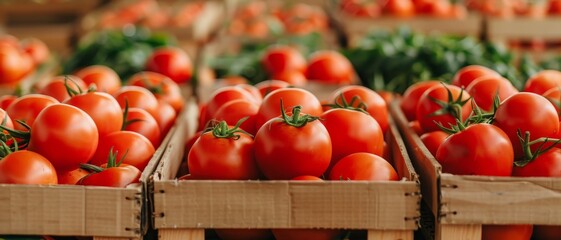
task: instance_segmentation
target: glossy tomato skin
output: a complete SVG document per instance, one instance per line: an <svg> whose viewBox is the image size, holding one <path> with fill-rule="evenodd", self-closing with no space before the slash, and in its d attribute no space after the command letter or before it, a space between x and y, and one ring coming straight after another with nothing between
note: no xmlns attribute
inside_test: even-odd
<svg viewBox="0 0 561 240"><path fill-rule="evenodd" d="M307 79L303 72L296 71L284 71L286 72L279 73L272 75L272 78L278 80L284 81L291 85L292 86L302 86L306 85L307 81Z"/></svg>
<svg viewBox="0 0 561 240"><path fill-rule="evenodd" d="M473 81L478 78L482 76L492 76L501 77L498 73L493 70L483 66L477 65L471 65L462 68L455 74L452 80L452 85L460 87L466 87Z"/></svg>
<svg viewBox="0 0 561 240"><path fill-rule="evenodd" d="M263 98L258 88L252 85L245 83L241 83L234 86L240 87L250 94L257 102L257 103L261 103L263 99Z"/></svg>
<svg viewBox="0 0 561 240"><path fill-rule="evenodd" d="M100 143L94 155L89 163L100 166L108 161L108 157L111 150L113 147L113 152L116 153L116 159L121 160L126 153L126 155L122 162L125 164L131 165L141 171L146 167L154 153L155 149L149 140L145 137L138 133L130 131L118 131L108 134L100 139Z"/></svg>
<svg viewBox="0 0 561 240"><path fill-rule="evenodd" d="M153 116L158 124L161 133L162 139L165 138L165 137L175 122L177 117L180 113L176 112L174 108L169 104L168 103L161 100L159 100L159 106L156 111L156 112Z"/></svg>
<svg viewBox="0 0 561 240"><path fill-rule="evenodd" d="M553 88L549 90L542 94L542 96L546 97L554 106L556 109L560 119L561 121L561 88Z"/></svg>
<svg viewBox="0 0 561 240"><path fill-rule="evenodd" d="M235 126L239 120L243 118L248 117L239 127L252 135L255 135L257 131L255 121L256 115L260 106L253 102L243 99L239 99L228 102L218 109L214 117L218 122L224 120L228 125Z"/></svg>
<svg viewBox="0 0 561 240"><path fill-rule="evenodd" d="M33 69L34 64L32 59L30 55L21 52L17 47L4 44L0 46L0 83L5 84L14 84L18 82L23 80L25 76L29 74Z"/></svg>
<svg viewBox="0 0 561 240"><path fill-rule="evenodd" d="M306 78L310 80L317 80L326 83L336 83L349 84L353 82L354 80L355 73L352 65L348 59L339 53L334 51L328 50L324 50L322 51L318 51L311 55L310 58L306 73Z"/></svg>
<svg viewBox="0 0 561 240"><path fill-rule="evenodd" d="M31 56L32 59L35 66L39 66L38 65L43 63L44 62L49 58L50 54L49 48L47 46L44 42L36 38L27 38L22 41L22 50Z"/></svg>
<svg viewBox="0 0 561 240"><path fill-rule="evenodd" d="M70 105L64 104L56 104L49 106L39 113L32 126L32 131L29 145L29 149L42 155L51 161L57 170L62 171L75 169L82 163L86 163L94 154L98 145L98 141L99 134L94 121L87 113L80 109Z"/></svg>
<svg viewBox="0 0 561 240"><path fill-rule="evenodd" d="M297 127L291 126L286 123L280 118L274 118L265 123L258 131L255 137L255 155L259 168L268 180L288 180L298 176L307 175L319 177L326 171L330 163L332 152L332 144L327 130L322 123L318 121L308 122L304 127Z"/></svg>
<svg viewBox="0 0 561 240"><path fill-rule="evenodd" d="M559 119L555 107L543 96L532 93L524 92L520 92L504 100L496 111L495 118L493 124L502 129L509 137L514 148L515 158L520 159L523 155L522 147L517 134L517 130L520 130L523 135L526 131L530 131L530 141L542 137L555 137L559 130ZM531 147L535 150L539 144L536 144Z"/></svg>
<svg viewBox="0 0 561 240"><path fill-rule="evenodd" d="M443 131L435 131L431 132L425 133L420 136L420 138L423 143L427 148L432 155L435 156L439 146L442 144L449 135L449 134Z"/></svg>
<svg viewBox="0 0 561 240"><path fill-rule="evenodd" d="M101 92L91 92L84 94L75 96L65 101L65 103L79 108L87 113L94 121L99 132L99 136L103 136L112 132L121 130L123 122L123 114L118 102L113 97L107 93Z"/></svg>
<svg viewBox="0 0 561 240"><path fill-rule="evenodd" d="M407 88L408 89L404 92L400 103L400 107L403 112L408 120L412 121L416 119L416 112L417 104L420 98L425 91L432 87L442 83L439 81L429 80L431 81L424 81L416 83Z"/></svg>
<svg viewBox="0 0 561 240"><path fill-rule="evenodd" d="M331 109L320 116L321 121L328 131L332 142L332 157L330 163L330 169L342 158L353 153L363 152L375 154L379 156L383 156L384 150L384 135L381 128L375 119L368 114L354 110L346 109Z"/></svg>
<svg viewBox="0 0 561 240"><path fill-rule="evenodd" d="M2 95L4 96L0 96L0 108L4 110L8 110L7 109L18 97L14 95Z"/></svg>
<svg viewBox="0 0 561 240"><path fill-rule="evenodd" d="M105 169L101 172L87 175L78 182L79 185L94 186L99 186L114 187L123 188L130 184L134 183L138 183L141 175L141 171L134 166L125 164L121 164L121 165L117 167L113 167Z"/></svg>
<svg viewBox="0 0 561 240"><path fill-rule="evenodd" d="M212 119L220 107L221 107L228 102L233 100L242 99L258 104L261 102L251 94L242 88L238 86L227 86L219 89L212 94L209 101L207 102L204 115L205 119L204 123Z"/></svg>
<svg viewBox="0 0 561 240"><path fill-rule="evenodd" d="M163 137L160 130L158 123L153 116L143 109L139 108L129 108L127 119L124 120L128 122L138 120L127 125L124 130L129 131L136 132L146 137L152 144L154 148L158 148L161 142Z"/></svg>
<svg viewBox="0 0 561 240"><path fill-rule="evenodd" d="M278 80L267 80L256 84L255 87L257 87L259 90L263 98L271 92L278 89L289 87L291 85L287 82Z"/></svg>
<svg viewBox="0 0 561 240"><path fill-rule="evenodd" d="M89 172L83 169L79 168L76 169L67 171L59 171L57 175L58 179L58 184L75 185L79 182L79 180L89 174Z"/></svg>
<svg viewBox="0 0 561 240"><path fill-rule="evenodd" d="M40 94L30 94L17 98L6 110L6 111L13 121L19 120L24 122L30 126L32 126L37 116L42 110L51 105L59 103L59 101L49 96L44 95ZM15 124L14 126L16 130L26 131L28 130L19 124Z"/></svg>
<svg viewBox="0 0 561 240"><path fill-rule="evenodd" d="M65 79L67 79L66 84L72 89L77 92L81 91L87 91L86 85L83 80L75 76L56 76L48 82L45 86L41 87L38 93L50 96L56 99L60 102L63 102L70 98L67 90L65 84Z"/></svg>
<svg viewBox="0 0 561 240"><path fill-rule="evenodd" d="M88 87L95 85L96 90L101 92L105 92L110 94L114 94L122 85L121 80L117 73L109 67L101 65L94 65L81 69L75 73L75 76L81 78Z"/></svg>
<svg viewBox="0 0 561 240"><path fill-rule="evenodd" d="M284 89L279 89L272 92L264 98L256 116L256 124L257 130L268 121L281 115L281 107L280 103L282 98L284 108L287 113L290 113L295 106L302 106L302 112L314 116L320 116L323 112L322 104L321 103L314 94L306 90L297 88L282 88Z"/></svg>
<svg viewBox="0 0 561 240"><path fill-rule="evenodd" d="M463 175L504 176L510 176L512 172L514 157L514 153L512 145L507 135L500 129L493 125L482 123L469 126L464 130L451 135L441 144L436 153L436 159L442 166L443 172L447 173Z"/></svg>
<svg viewBox="0 0 561 240"><path fill-rule="evenodd" d="M7 184L56 184L58 183L56 170L49 160L37 153L25 150L20 150L7 155L7 156L0 160L0 183Z"/></svg>
<svg viewBox="0 0 561 240"><path fill-rule="evenodd" d="M540 95L544 93L549 89L561 87L561 72L556 70L543 70L530 77L527 81L524 87L524 92L532 92Z"/></svg>
<svg viewBox="0 0 561 240"><path fill-rule="evenodd" d="M538 156L537 158L530 162L526 165L522 167L515 166L513 172L513 176L528 177L561 177L561 148L551 148L551 149Z"/></svg>
<svg viewBox="0 0 561 240"><path fill-rule="evenodd" d="M251 136L243 133L235 133L240 136L239 139L227 138L219 138L214 136L212 132L204 133L196 140L188 154L188 166L190 174L196 179L210 179L233 180L246 180L259 178L259 171L255 160L254 151L254 142Z"/></svg>
<svg viewBox="0 0 561 240"><path fill-rule="evenodd" d="M218 235L221 240L269 240L274 239L271 230L267 229L215 229L216 234Z"/></svg>
<svg viewBox="0 0 561 240"><path fill-rule="evenodd" d="M513 95L519 92L512 84L509 80L499 76L487 75L476 79L467 86L466 90L473 98L478 107L485 111L489 112L493 111L494 101L495 96L498 94L500 101L504 100Z"/></svg>
<svg viewBox="0 0 561 240"><path fill-rule="evenodd" d="M190 58L184 50L174 47L163 47L154 51L151 56L148 57L146 65L147 70L155 72L160 73L167 76L177 83L185 83L190 81L192 75L193 69L192 63Z"/></svg>
<svg viewBox="0 0 561 240"><path fill-rule="evenodd" d="M330 99L329 103L334 103L335 101L340 104L342 103L341 95L343 96L347 103L350 103L355 96L359 97L366 106L367 107L366 111L376 120L385 133L389 127L389 115L387 105L385 101L379 94L374 91L363 86L352 85L342 87L333 92L329 99ZM358 107L359 102L354 103L353 107Z"/></svg>
<svg viewBox="0 0 561 240"><path fill-rule="evenodd" d="M533 230L533 225L483 225L482 229L482 233L481 240L494 240L499 239L520 240L530 240Z"/></svg>
<svg viewBox="0 0 561 240"><path fill-rule="evenodd" d="M268 47L261 61L264 67L270 75L273 75L289 71L293 71L304 72L306 69L306 60L302 54L298 50L294 48L289 46L277 45L273 45Z"/></svg>
<svg viewBox="0 0 561 240"><path fill-rule="evenodd" d="M183 107L185 102L182 95L181 90L178 84L169 78L161 74L153 72L145 71L136 74L131 77L128 81L128 85L138 86L143 87L151 91L158 100L162 100L170 104L174 108L177 113L179 113Z"/></svg>
<svg viewBox="0 0 561 240"><path fill-rule="evenodd" d="M435 99L446 102L458 100L461 93L461 101L469 100L470 95L462 89L456 86L450 85L438 85L430 88L422 95L417 106L417 111L416 115L422 129L425 132L435 131L440 129L436 123L439 123L447 128L451 124L456 125L456 120L453 115L449 113L438 115L431 115L442 108L440 105L435 102ZM472 106L470 102L467 102L461 109L461 118L463 122L472 112ZM448 99L448 91L450 91L453 99Z"/></svg>
<svg viewBox="0 0 561 240"><path fill-rule="evenodd" d="M145 88L137 86L123 86L113 95L123 110L128 102L128 108L136 107L141 108L145 110L151 114L155 114L157 112L156 108L159 106L157 98L148 90Z"/></svg>
<svg viewBox="0 0 561 240"><path fill-rule="evenodd" d="M395 181L399 180L398 174L388 161L379 156L368 153L353 153L341 159L333 168L329 176L329 180L357 180L380 181Z"/></svg>

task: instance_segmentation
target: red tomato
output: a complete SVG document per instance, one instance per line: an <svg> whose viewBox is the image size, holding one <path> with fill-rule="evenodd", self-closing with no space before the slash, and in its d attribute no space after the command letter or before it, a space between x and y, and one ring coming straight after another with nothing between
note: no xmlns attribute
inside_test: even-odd
<svg viewBox="0 0 561 240"><path fill-rule="evenodd" d="M127 116L125 120L125 125L124 130L135 132L140 134L146 137L152 144L153 148L158 148L162 140L162 137L158 123L153 116L143 109L137 108L129 108Z"/></svg>
<svg viewBox="0 0 561 240"><path fill-rule="evenodd" d="M273 91L279 89L287 87L291 85L289 83L285 81L273 80L267 80L258 83L254 86L258 88L263 98L268 94Z"/></svg>
<svg viewBox="0 0 561 240"><path fill-rule="evenodd" d="M9 45L3 44L0 48L0 84L13 84L18 82L24 79L33 69L34 64L31 56L26 53L21 53L19 49L15 47Z"/></svg>
<svg viewBox="0 0 561 240"><path fill-rule="evenodd" d="M22 48L24 52L28 53L31 57L34 63L34 65L38 65L46 61L49 57L50 53L49 49L46 44L42 41L36 38L27 38L22 41Z"/></svg>
<svg viewBox="0 0 561 240"><path fill-rule="evenodd" d="M129 185L134 183L138 183L141 175L141 171L134 166L125 164L121 164L120 166L117 166L105 168L101 168L99 172L95 172L84 177L78 183L79 185L94 186L99 186L114 187L123 188Z"/></svg>
<svg viewBox="0 0 561 240"><path fill-rule="evenodd" d="M303 72L295 71L284 71L286 72L279 73L272 75L273 80L274 79L279 80L286 82L290 85L295 86L302 86L306 85L307 81L306 77Z"/></svg>
<svg viewBox="0 0 561 240"><path fill-rule="evenodd" d="M257 99L251 94L242 88L238 86L227 86L219 89L212 94L206 106L204 117L205 120L204 123L213 118L217 111L221 107L228 102L233 100L242 99L259 104L259 100Z"/></svg>
<svg viewBox="0 0 561 240"><path fill-rule="evenodd" d="M7 110L7 109L18 97L14 95L3 95L1 96L0 97L0 109Z"/></svg>
<svg viewBox="0 0 561 240"><path fill-rule="evenodd" d="M510 176L512 172L514 158L514 154L512 144L507 135L500 129L493 125L483 123L472 125L457 133L450 135L440 146L437 151L435 156L437 160L442 166L443 172L447 173L463 175L505 176Z"/></svg>
<svg viewBox="0 0 561 240"><path fill-rule="evenodd" d="M416 110L418 102L423 93L430 88L437 85L442 83L439 81L432 80L428 81L424 81L418 82L414 84L407 88L403 95L402 99L400 103L400 107L403 112L408 120L412 121L416 119Z"/></svg>
<svg viewBox="0 0 561 240"><path fill-rule="evenodd" d="M34 123L35 119L40 112L47 107L54 104L59 103L59 101L49 96L38 94L29 94L18 98L8 107L6 111L13 121L19 120L24 122L31 127ZM29 130L19 124L15 124L15 129L18 130L25 131Z"/></svg>
<svg viewBox="0 0 561 240"><path fill-rule="evenodd" d="M552 148L547 151L539 155L531 161L526 165L522 167L514 167L513 176L530 177L561 177L561 148Z"/></svg>
<svg viewBox="0 0 561 240"><path fill-rule="evenodd" d="M58 179L58 184L76 185L79 181L79 180L83 178L89 174L89 172L83 169L79 168L76 169L67 171L60 172L60 170L57 175Z"/></svg>
<svg viewBox="0 0 561 240"><path fill-rule="evenodd" d="M442 126L449 127L451 124L456 125L456 118L459 118L463 121L472 113L472 106L470 102L470 95L462 89L456 86L450 85L438 85L430 88L422 95L417 106L417 119L419 122L422 129L426 132L440 130L437 124L439 122ZM440 101L446 104L446 106L442 106L436 101ZM449 100L449 92L453 98ZM437 112L443 110L442 113Z"/></svg>
<svg viewBox="0 0 561 240"><path fill-rule="evenodd" d="M320 116L323 112L322 104L315 95L306 90L297 88L284 88L273 91L264 98L256 116L256 124L257 130L269 120L277 117L281 115L281 101L282 99L285 112L291 112L295 106L302 106L302 110L303 112L312 116Z"/></svg>
<svg viewBox="0 0 561 240"><path fill-rule="evenodd" d="M129 108L135 107L140 108L145 110L149 113L153 115L157 112L157 109L159 105L157 98L148 90L145 88L137 86L124 86L114 94L115 99L119 102L121 109L124 109L127 102Z"/></svg>
<svg viewBox="0 0 561 240"><path fill-rule="evenodd" d="M146 72L141 72L134 75L128 80L128 85L138 86L143 87L151 91L158 100L162 100L170 104L175 110L178 114L184 106L185 101L181 93L181 90L178 84L169 78L163 75L158 73L145 71Z"/></svg>
<svg viewBox="0 0 561 240"><path fill-rule="evenodd" d="M165 137L175 122L176 118L179 113L176 113L175 109L169 104L168 103L161 100L159 100L159 108L158 106L157 111L153 116L158 124L161 133L162 139Z"/></svg>
<svg viewBox="0 0 561 240"><path fill-rule="evenodd" d="M322 181L324 180L320 178L315 176L303 175L305 176L300 176L292 178L291 180L298 181Z"/></svg>
<svg viewBox="0 0 561 240"><path fill-rule="evenodd" d="M5 110L0 109L0 124L3 124L5 128L13 129L14 127L12 119L10 117Z"/></svg>
<svg viewBox="0 0 561 240"><path fill-rule="evenodd" d="M561 235L561 227L557 226L539 225L534 225L533 232L533 238L541 240L558 240Z"/></svg>
<svg viewBox="0 0 561 240"><path fill-rule="evenodd" d="M420 136L421 140L426 147L433 156L436 156L436 153L439 147L445 140L449 135L449 134L443 131L434 131L432 132L425 133Z"/></svg>
<svg viewBox="0 0 561 240"><path fill-rule="evenodd" d="M228 102L218 109L214 117L218 122L224 120L229 125L233 126L237 124L239 120L245 117L249 117L239 127L252 135L255 135L257 131L255 121L259 106L253 102L243 99L239 99Z"/></svg>
<svg viewBox="0 0 561 240"><path fill-rule="evenodd" d="M255 156L260 169L267 178L273 180L287 180L301 175L320 176L328 169L332 153L332 144L327 130L324 125L315 118L299 114L302 109L301 106L295 106L291 116L283 116L283 118L274 118L266 122L258 131L255 137ZM274 92L268 96L274 96Z"/></svg>
<svg viewBox="0 0 561 240"><path fill-rule="evenodd" d="M498 73L493 70L483 66L477 65L471 65L462 68L455 74L452 80L452 85L460 87L467 87L471 82L480 77L489 75L494 76L500 76Z"/></svg>
<svg viewBox="0 0 561 240"><path fill-rule="evenodd" d="M556 109L559 116L560 121L561 119L561 88L553 88L549 90L542 94L542 96L546 97L554 106Z"/></svg>
<svg viewBox="0 0 561 240"><path fill-rule="evenodd" d="M87 91L86 86L82 79L74 76L57 76L52 78L49 82L38 91L38 93L53 97L54 98L61 102L65 101L71 97L68 93L66 83L73 91L78 92ZM67 79L67 81L64 80Z"/></svg>
<svg viewBox="0 0 561 240"><path fill-rule="evenodd" d="M185 51L179 48L173 47L162 47L154 51L148 58L146 64L146 70L160 73L170 78L177 83L185 83L191 80L193 69L193 65L190 58Z"/></svg>
<svg viewBox="0 0 561 240"><path fill-rule="evenodd" d="M340 159L353 153L363 152L375 154L379 156L383 156L384 146L384 135L381 128L375 119L368 114L354 110L338 108L329 110L320 116L322 123L328 131L332 142L332 155L328 172Z"/></svg>
<svg viewBox="0 0 561 240"><path fill-rule="evenodd" d="M296 49L290 46L278 45L272 45L267 48L261 61L265 69L270 75L274 75L289 71L295 71L303 73L306 69L306 60L302 54Z"/></svg>
<svg viewBox="0 0 561 240"><path fill-rule="evenodd" d="M483 110L489 112L493 111L495 95L496 97L497 93L501 101L519 92L512 84L509 80L499 76L485 75L474 80L467 86L466 90L470 95L478 106Z"/></svg>
<svg viewBox="0 0 561 240"><path fill-rule="evenodd" d="M495 240L499 239L520 240L530 240L533 230L533 225L483 225L482 229L482 233L481 240Z"/></svg>
<svg viewBox="0 0 561 240"><path fill-rule="evenodd" d="M350 104L352 102L353 98L358 97L359 101L355 101L352 107L359 107L360 102L366 105L366 110L378 123L385 133L389 127L389 115L386 102L379 94L372 90L362 86L351 85L353 86L345 86L338 89L332 93L329 102L334 103L342 104L342 100L339 96L343 95L346 102Z"/></svg>
<svg viewBox="0 0 561 240"><path fill-rule="evenodd" d="M336 229L272 229L273 234L276 240L305 240L303 239L310 240L327 240L340 239L338 238L341 234L341 231Z"/></svg>
<svg viewBox="0 0 561 240"><path fill-rule="evenodd" d="M110 68L106 66L100 65L93 65L85 68L81 69L75 73L75 77L76 76L82 79L87 86L95 85L97 91L106 92L110 94L114 94L121 86L121 80L115 71Z"/></svg>
<svg viewBox="0 0 561 240"><path fill-rule="evenodd" d="M79 108L87 113L94 121L98 130L100 137L109 134L109 133L121 130L123 123L123 114L118 102L110 95L104 92L91 92L74 96L64 102Z"/></svg>
<svg viewBox="0 0 561 240"><path fill-rule="evenodd" d="M411 0L388 0L384 6L383 4L383 9L388 13L393 16L395 16L401 18L407 18L412 17L415 13L415 7L412 2Z"/></svg>
<svg viewBox="0 0 561 240"><path fill-rule="evenodd" d="M49 160L37 153L25 150L20 150L9 154L0 160L0 183L5 184L58 184L56 170Z"/></svg>
<svg viewBox="0 0 561 240"><path fill-rule="evenodd" d="M561 72L556 70L543 70L530 77L527 81L524 87L524 92L532 92L540 95L544 93L549 89L557 87L561 87Z"/></svg>
<svg viewBox="0 0 561 240"><path fill-rule="evenodd" d="M382 9L379 3L375 1L366 2L358 0L344 0L340 2L339 6L342 11L353 16L370 18L374 18L379 17L382 13Z"/></svg>
<svg viewBox="0 0 561 240"><path fill-rule="evenodd" d="M307 79L312 80L316 80L327 83L337 83L348 84L354 82L355 74L353 67L349 60L338 52L331 50L324 50L315 52L311 55L307 69L306 74Z"/></svg>
<svg viewBox="0 0 561 240"><path fill-rule="evenodd" d="M514 155L515 159L520 159L523 155L523 150L516 131L520 130L523 137L526 131L530 131L530 141L536 139L543 137L555 137L559 130L559 119L555 107L545 97L532 93L522 92L511 96L502 102L495 114L495 118L493 124L499 127L507 134L511 141L514 148ZM537 144L530 147L534 150L538 147Z"/></svg>
<svg viewBox="0 0 561 240"><path fill-rule="evenodd" d="M99 166L106 162L107 162L111 149L116 154L116 158L119 162L126 153L126 155L122 162L136 167L138 170L143 171L152 157L155 151L155 149L148 139L140 134L130 131L118 131L109 134L101 138L97 149L94 156L91 159L89 163L95 165Z"/></svg>
<svg viewBox="0 0 561 240"><path fill-rule="evenodd" d="M252 85L244 83L240 84L235 85L239 87L240 87L252 95L255 100L257 100L258 103L261 103L263 99L263 97L261 94L261 93L258 88Z"/></svg>
<svg viewBox="0 0 561 240"><path fill-rule="evenodd" d="M273 238L271 230L267 229L215 229L216 233L221 240L269 240Z"/></svg>
<svg viewBox="0 0 561 240"><path fill-rule="evenodd" d="M329 176L329 180L357 180L380 181L396 181L400 179L396 171L389 162L380 156L368 153L353 153L339 160L339 161L333 168Z"/></svg>
<svg viewBox="0 0 561 240"><path fill-rule="evenodd" d="M54 104L47 107L42 111L37 116L32 126L32 131L29 144L29 150L34 151L42 155L51 161L57 170L62 171L76 169L80 164L88 161L94 154L98 145L98 131L94 121L87 113L80 109L70 105L64 104Z"/></svg>
<svg viewBox="0 0 561 240"><path fill-rule="evenodd" d="M222 121L211 131L204 133L196 140L188 154L188 166L190 174L196 179L211 179L234 180L238 180L259 179L259 173L254 155L254 142L251 136L227 126L226 122Z"/></svg>

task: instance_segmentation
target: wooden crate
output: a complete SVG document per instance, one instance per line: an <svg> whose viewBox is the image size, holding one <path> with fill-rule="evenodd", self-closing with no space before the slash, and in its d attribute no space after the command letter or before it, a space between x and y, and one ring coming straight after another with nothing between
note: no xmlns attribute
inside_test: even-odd
<svg viewBox="0 0 561 240"><path fill-rule="evenodd" d="M20 39L29 38L36 38L44 42L48 47L51 54L58 57L70 54L75 43L76 31L74 23L43 23L41 24L24 24L8 25L3 28L5 29L0 29L0 33L4 32Z"/></svg>
<svg viewBox="0 0 561 240"><path fill-rule="evenodd" d="M511 177L466 176L443 173L442 168L424 145L417 134L410 128L397 100L390 107L390 111L400 130L410 153L414 165L420 176L423 199L429 209L435 223L434 229L435 233L434 239L441 240L453 239L458 240L480 240L482 224L524 224L561 225L561 179L538 177L527 178Z"/></svg>
<svg viewBox="0 0 561 240"><path fill-rule="evenodd" d="M417 229L420 215L419 205L420 199L417 175L410 162L403 142L395 125L391 126L389 142L399 175L403 177L403 181L381 182L360 181L352 182L326 181L322 182L280 181L221 181L201 180L177 181L176 174L183 159L185 142L196 130L198 109L194 101L190 106L191 110L184 113L175 133L170 141L166 151L155 172L153 184L154 221L153 226L159 231L159 239L184 239L205 240L204 230L215 228L263 229L280 228L296 228L357 229L368 230L368 239L413 239L413 233Z"/></svg>
<svg viewBox="0 0 561 240"><path fill-rule="evenodd" d="M167 151L167 146L174 133L175 129L171 129L153 155L140 178L140 183L130 185L125 188L118 188L91 186L65 185L24 185L0 184L0 209L4 214L0 221L0 235L37 235L58 236L91 237L95 239L142 239L149 229L151 214L148 201L148 183L161 158Z"/></svg>
<svg viewBox="0 0 561 240"><path fill-rule="evenodd" d="M43 23L48 22L53 23L65 21L66 22L71 21L83 15L102 4L102 0L39 0L4 0L0 2L0 26L3 21L7 24L16 22L31 23Z"/></svg>

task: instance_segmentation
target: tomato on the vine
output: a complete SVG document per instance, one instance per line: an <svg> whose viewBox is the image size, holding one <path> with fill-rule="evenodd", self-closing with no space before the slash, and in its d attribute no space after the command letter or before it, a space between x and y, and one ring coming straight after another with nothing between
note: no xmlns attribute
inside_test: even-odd
<svg viewBox="0 0 561 240"><path fill-rule="evenodd" d="M456 124L456 118L460 119L463 121L471 114L472 110L471 98L469 94L459 87L451 85L445 85L441 84L430 88L420 98L418 103L416 117L422 129L426 132L440 130L438 123L445 127Z"/></svg>
<svg viewBox="0 0 561 240"><path fill-rule="evenodd" d="M285 112L291 112L295 106L301 106L302 112L314 116L320 116L323 112L322 104L314 94L306 90L298 88L282 88L269 93L263 100L256 116L256 124L257 130L269 120L281 116L281 99L283 102Z"/></svg>

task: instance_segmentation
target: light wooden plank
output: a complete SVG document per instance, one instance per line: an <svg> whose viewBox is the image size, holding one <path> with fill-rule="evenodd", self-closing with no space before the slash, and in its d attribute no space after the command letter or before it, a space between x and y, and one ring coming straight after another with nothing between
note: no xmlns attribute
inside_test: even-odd
<svg viewBox="0 0 561 240"><path fill-rule="evenodd" d="M160 229L158 232L158 239L161 240L205 240L204 229Z"/></svg>
<svg viewBox="0 0 561 240"><path fill-rule="evenodd" d="M458 225L440 224L437 229L436 236L436 240L446 240L450 239L459 240L481 240L481 233L482 229L481 225Z"/></svg>
<svg viewBox="0 0 561 240"><path fill-rule="evenodd" d="M413 231L403 230L368 230L368 240L413 240L414 236L414 232Z"/></svg>

